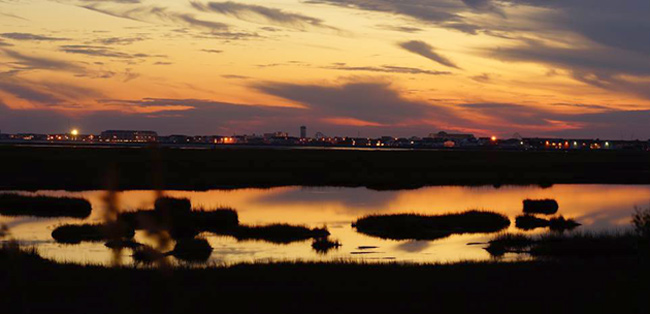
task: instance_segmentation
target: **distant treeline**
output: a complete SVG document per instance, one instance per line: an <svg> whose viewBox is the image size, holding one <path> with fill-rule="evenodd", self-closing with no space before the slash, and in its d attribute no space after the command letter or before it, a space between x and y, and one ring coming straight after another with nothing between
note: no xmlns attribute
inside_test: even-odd
<svg viewBox="0 0 650 314"><path fill-rule="evenodd" d="M650 153L633 151L560 151L556 152L498 151L349 151L306 149L226 149L200 150L157 148L116 148L34 147L0 146L3 165L0 169L0 189L65 189L70 190L103 189L112 186L119 189L185 189L200 190L217 188L266 187L293 185L324 186L363 186L375 189L404 189L432 185L503 185L507 184L548 186L561 183L650 184Z"/></svg>

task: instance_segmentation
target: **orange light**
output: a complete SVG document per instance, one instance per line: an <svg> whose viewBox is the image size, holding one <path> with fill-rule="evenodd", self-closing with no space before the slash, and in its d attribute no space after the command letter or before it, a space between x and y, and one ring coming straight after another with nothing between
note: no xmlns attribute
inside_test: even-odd
<svg viewBox="0 0 650 314"><path fill-rule="evenodd" d="M492 141L496 141L497 139L497 137L496 136L492 136L491 139Z"/></svg>

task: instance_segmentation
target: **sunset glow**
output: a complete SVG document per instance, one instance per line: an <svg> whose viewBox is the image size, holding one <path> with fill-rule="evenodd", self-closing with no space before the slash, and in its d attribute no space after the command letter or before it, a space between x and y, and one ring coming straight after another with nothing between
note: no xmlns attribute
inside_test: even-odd
<svg viewBox="0 0 650 314"><path fill-rule="evenodd" d="M108 129L145 129L167 134L237 134L282 131L297 135L300 124L327 135L400 136L424 136L438 130L474 132L477 136L508 138L518 131L523 137L552 136L622 139L650 138L650 48L648 41L650 7L645 0L610 1L600 0L537 1L497 0L325 0L309 1L293 0L259 1L108 0L0 1L0 129L9 132L67 132L71 123L90 135Z"/></svg>

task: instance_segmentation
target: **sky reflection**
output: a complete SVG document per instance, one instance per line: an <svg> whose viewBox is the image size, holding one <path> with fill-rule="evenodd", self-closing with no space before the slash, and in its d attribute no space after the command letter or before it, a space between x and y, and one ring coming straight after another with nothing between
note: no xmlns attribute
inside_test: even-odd
<svg viewBox="0 0 650 314"><path fill-rule="evenodd" d="M209 209L220 207L232 207L238 211L240 223L251 225L277 223L287 223L318 227L327 226L334 240L339 240L344 246L327 254L317 254L311 247L310 241L279 245L260 241L239 241L234 238L203 233L214 250L210 262L218 264L275 260L390 260L424 262L450 262L464 260L483 260L491 258L479 245L466 245L472 242L486 242L491 235L479 234L454 235L435 241L397 241L380 239L358 233L349 225L359 217L370 214L408 213L439 214L476 209L492 210L507 215L513 221L508 231L516 231L513 218L522 213L522 200L548 198L556 199L560 205L559 214L584 224L576 230L585 231L617 230L629 227L631 214L635 207L650 205L650 186L610 185L556 185L549 188L541 188L536 186L474 187L443 186L400 191L376 191L363 188L335 188L285 187L269 189L214 190L210 191L165 191L168 196L190 198L194 206ZM11 227L12 236L30 245L36 246L45 257L63 261L106 264L110 263L112 253L101 243L84 243L80 245L64 245L55 243L49 235L56 226L65 223L100 222L105 205L103 201L104 191L65 192L61 191L39 191L34 194L84 197L90 201L94 212L85 220L62 218L53 219L14 217L0 217L0 221ZM121 211L152 209L156 194L152 191L126 191L118 193L118 203ZM129 249L122 252L124 263L131 263ZM147 238L139 231L135 239L146 244ZM373 249L359 250L359 246L377 246Z"/></svg>

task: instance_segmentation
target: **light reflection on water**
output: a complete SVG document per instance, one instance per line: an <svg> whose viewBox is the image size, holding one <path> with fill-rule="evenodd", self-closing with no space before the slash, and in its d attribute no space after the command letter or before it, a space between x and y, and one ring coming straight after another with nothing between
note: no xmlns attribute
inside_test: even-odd
<svg viewBox="0 0 650 314"><path fill-rule="evenodd" d="M309 241L280 245L257 241L238 241L234 238L204 234L214 249L210 262L218 264L228 264L240 262L290 260L344 260L426 262L447 262L490 259L490 255L479 245L466 245L471 242L485 242L492 236L483 234L456 235L435 241L403 241L383 240L358 233L350 226L351 222L364 215L412 212L427 214L438 214L475 209L491 210L508 215L513 222L508 231L516 231L513 218L522 213L522 199L555 198L561 206L558 213L584 224L576 230L591 231L624 229L629 226L630 216L635 206L644 206L650 204L650 186L610 185L556 185L547 189L534 186L476 187L442 186L398 191L376 191L363 188L327 188L289 187L266 189L217 190L196 192L190 191L168 191L167 196L189 198L195 207L213 208L225 206L237 209L241 223L250 225L274 223L304 224L313 227L327 226L334 239L339 240L344 246L325 255L314 252ZM62 191L20 192L45 195L85 197L93 205L93 213L85 221L65 218L50 219L17 217L0 217L0 222L8 224L14 238L37 247L42 256L55 260L109 265L112 257L110 250L101 243L84 243L77 245L55 244L50 235L55 226L65 223L100 222L103 216L105 191L66 192ZM153 191L127 191L118 193L118 200L122 211L152 208L156 195ZM122 261L131 263L130 250L124 250ZM140 243L148 241L141 231L135 237ZM371 249L357 249L363 246L378 247Z"/></svg>

